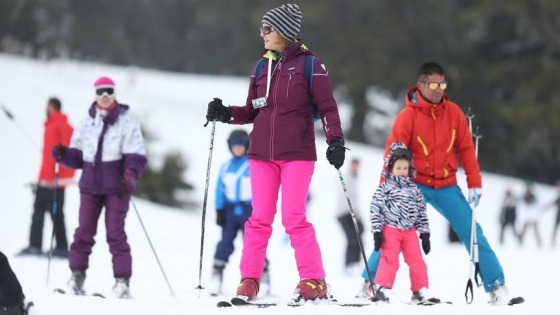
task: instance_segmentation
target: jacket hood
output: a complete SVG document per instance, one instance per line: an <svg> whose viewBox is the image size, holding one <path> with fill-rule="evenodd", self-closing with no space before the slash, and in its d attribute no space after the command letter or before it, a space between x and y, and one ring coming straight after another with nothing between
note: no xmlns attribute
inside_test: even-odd
<svg viewBox="0 0 560 315"><path fill-rule="evenodd" d="M401 157L405 157L409 160L410 164L408 178L412 179L416 177L416 172L413 161L413 155L402 142L395 142L391 144L389 153L385 156L384 161L384 166L382 172L382 177L388 179L392 177L401 177L399 176L395 176L390 173L389 166L395 162L395 160Z"/></svg>
<svg viewBox="0 0 560 315"><path fill-rule="evenodd" d="M417 86L414 86L407 91L405 99L406 106L410 106L415 107L419 109L423 112L426 112L432 115L437 116L441 113L442 109L446 106L449 101L447 94L444 92L442 97L442 101L438 104L432 103L423 98Z"/></svg>

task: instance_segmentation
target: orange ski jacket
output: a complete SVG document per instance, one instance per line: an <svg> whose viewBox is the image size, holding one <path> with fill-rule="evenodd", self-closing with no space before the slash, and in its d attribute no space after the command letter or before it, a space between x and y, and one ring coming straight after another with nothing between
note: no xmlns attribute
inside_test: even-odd
<svg viewBox="0 0 560 315"><path fill-rule="evenodd" d="M412 87L405 96L406 107L396 117L392 130L387 140L385 156L388 152L392 142L398 141L404 143L413 154L414 165L417 171L417 176L412 180L416 183L437 189L457 184L456 174L460 161L466 173L468 188L482 188L479 163L476 158L472 136L464 113L458 105L450 101L445 93L440 104L433 104L423 98L417 87Z"/></svg>

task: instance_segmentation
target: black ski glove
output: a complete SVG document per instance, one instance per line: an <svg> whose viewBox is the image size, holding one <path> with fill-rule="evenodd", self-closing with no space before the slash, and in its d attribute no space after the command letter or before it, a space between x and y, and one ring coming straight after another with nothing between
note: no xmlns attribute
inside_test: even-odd
<svg viewBox="0 0 560 315"><path fill-rule="evenodd" d="M384 242L384 238L381 232L375 232L374 235L374 251L379 251L383 242Z"/></svg>
<svg viewBox="0 0 560 315"><path fill-rule="evenodd" d="M344 163L346 147L344 145L344 140L341 138L334 138L330 143L326 153L326 157L330 164L335 166L334 167L338 170Z"/></svg>
<svg viewBox="0 0 560 315"><path fill-rule="evenodd" d="M64 146L61 144L60 144L52 148L52 156L55 160L55 161L59 162L63 159L67 152L68 148Z"/></svg>
<svg viewBox="0 0 560 315"><path fill-rule="evenodd" d="M225 215L225 210L223 209L217 209L216 211L217 213L216 224L221 227L224 227L225 225L226 220Z"/></svg>
<svg viewBox="0 0 560 315"><path fill-rule="evenodd" d="M430 233L421 233L420 236L419 236L422 241L422 246L423 252L427 255L429 254L431 247L429 237L430 239Z"/></svg>
<svg viewBox="0 0 560 315"><path fill-rule="evenodd" d="M214 98L208 105L208 108L206 118L209 122L210 121L216 120L224 123L228 123L231 118L231 108L227 107L222 104L222 100L218 98Z"/></svg>

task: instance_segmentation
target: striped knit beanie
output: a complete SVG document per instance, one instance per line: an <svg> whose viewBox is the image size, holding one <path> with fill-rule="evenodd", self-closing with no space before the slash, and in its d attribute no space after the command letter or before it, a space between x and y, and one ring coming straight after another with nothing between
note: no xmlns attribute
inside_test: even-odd
<svg viewBox="0 0 560 315"><path fill-rule="evenodd" d="M296 41L296 38L299 32L302 18L302 13L299 8L298 4L284 4L277 8L272 9L263 16L262 23L266 23L279 33L282 37L292 42Z"/></svg>

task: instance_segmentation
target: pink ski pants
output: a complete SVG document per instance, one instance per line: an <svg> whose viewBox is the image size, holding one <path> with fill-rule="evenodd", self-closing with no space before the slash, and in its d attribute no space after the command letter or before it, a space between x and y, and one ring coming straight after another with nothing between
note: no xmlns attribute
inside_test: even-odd
<svg viewBox="0 0 560 315"><path fill-rule="evenodd" d="M385 226L382 232L384 240L381 246L381 256L379 266L374 281L375 284L389 288L393 287L394 282L399 265L399 255L402 250L405 262L408 264L412 291L419 291L422 287L429 288L427 269L426 265L423 259L418 238L416 229L400 230L389 226Z"/></svg>
<svg viewBox="0 0 560 315"><path fill-rule="evenodd" d="M311 179L314 169L315 161L264 161L251 159L249 164L252 195L252 201L253 211L251 216L245 224L242 254L240 268L242 277L260 278L263 272L264 263L268 242L272 232L272 224L277 211L276 207L280 188L282 193L281 207L282 223L286 232L290 237L291 245L294 249L296 262L300 278L316 279L325 277L320 250L316 238L314 227L307 221L305 208Z"/></svg>

